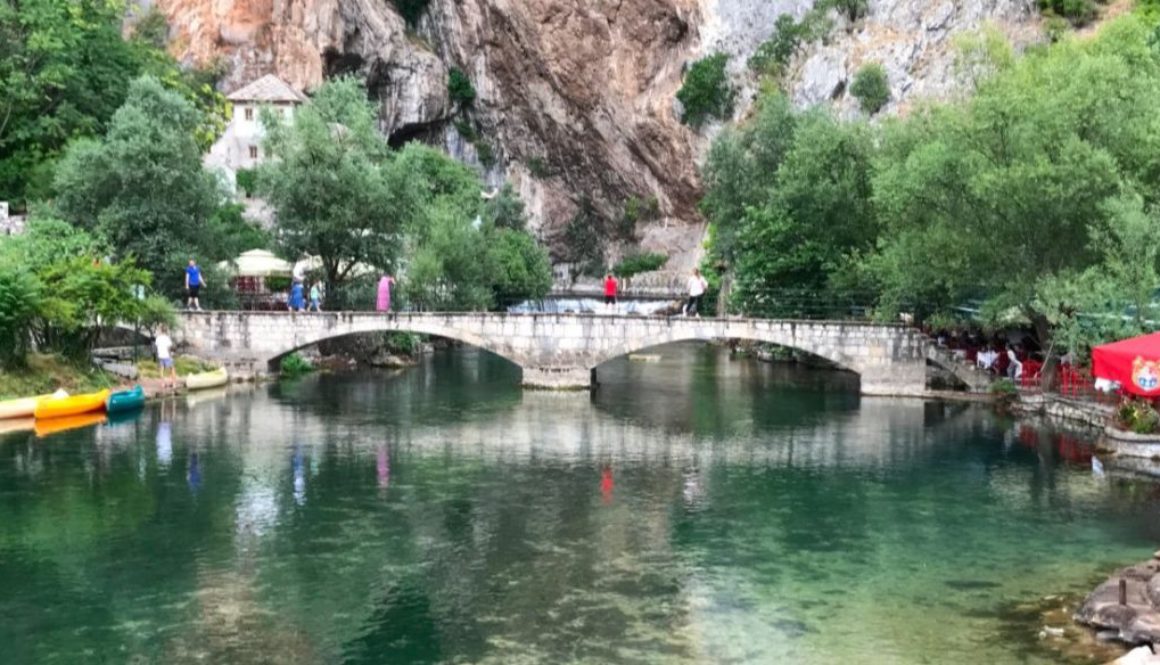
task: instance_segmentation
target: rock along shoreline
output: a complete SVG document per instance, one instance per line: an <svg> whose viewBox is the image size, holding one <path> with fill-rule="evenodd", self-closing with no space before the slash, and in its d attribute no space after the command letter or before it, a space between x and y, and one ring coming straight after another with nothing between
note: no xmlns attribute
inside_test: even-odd
<svg viewBox="0 0 1160 665"><path fill-rule="evenodd" d="M1160 550L1150 560L1122 568L1116 571L1085 598L1074 616L1075 621L1096 630L1098 637L1105 640L1121 642L1130 646L1146 646L1160 649Z"/></svg>

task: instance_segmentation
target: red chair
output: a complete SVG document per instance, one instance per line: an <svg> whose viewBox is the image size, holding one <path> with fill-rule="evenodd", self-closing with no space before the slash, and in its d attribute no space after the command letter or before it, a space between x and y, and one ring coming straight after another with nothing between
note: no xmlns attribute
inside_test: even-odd
<svg viewBox="0 0 1160 665"><path fill-rule="evenodd" d="M1060 367L1061 377L1061 393L1067 395L1077 395L1086 387L1087 383L1086 377L1069 365Z"/></svg>

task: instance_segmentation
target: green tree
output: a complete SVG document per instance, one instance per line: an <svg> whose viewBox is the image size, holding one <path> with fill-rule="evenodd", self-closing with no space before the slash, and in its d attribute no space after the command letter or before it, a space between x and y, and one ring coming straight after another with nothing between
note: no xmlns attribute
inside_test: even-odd
<svg viewBox="0 0 1160 665"><path fill-rule="evenodd" d="M228 109L224 97L212 89L212 73L182 68L153 42L155 36L125 41L120 35L125 5L119 0L25 0L0 4L0 200L10 200L20 210L28 199L50 197L56 158L72 139L103 135L111 118L127 97L131 81L143 73L150 73L184 96L204 112L199 130L201 145L206 148L223 130Z"/></svg>
<svg viewBox="0 0 1160 665"><path fill-rule="evenodd" d="M676 95L683 107L682 122L695 128L700 126L711 117L727 119L732 112L735 92L729 82L726 70L729 56L721 52L696 61L687 71L682 87Z"/></svg>
<svg viewBox="0 0 1160 665"><path fill-rule="evenodd" d="M115 258L135 257L139 264L161 279L162 290L172 296L179 296L184 284L178 276L184 263L193 256L205 263L227 257L219 237L215 237L209 221L223 198L216 180L203 169L195 132L200 122L200 113L185 99L148 75L134 82L124 105L115 113L104 140L81 140L70 146L59 167L55 181L57 210L64 219L106 238Z"/></svg>
<svg viewBox="0 0 1160 665"><path fill-rule="evenodd" d="M562 258L572 265L572 275L573 281L582 275L601 276L605 269L605 257L600 230L602 224L590 200L586 198L580 202L578 210L565 228L563 236L564 253Z"/></svg>
<svg viewBox="0 0 1160 665"><path fill-rule="evenodd" d="M541 299L548 294L552 285L552 272L547 252L527 232L506 228L495 228L486 234L489 257L490 280L493 296L493 306L504 308L523 301Z"/></svg>
<svg viewBox="0 0 1160 665"><path fill-rule="evenodd" d="M871 201L871 163L874 147L868 127L859 123L841 123L822 110L805 113L797 119L792 142L776 172L775 183L764 201L744 210L736 248L736 284L732 302L744 312L774 315L809 313L797 311L799 298L820 298L835 287L835 282L848 268L852 255L871 250L877 241L877 223ZM804 295L789 297L785 292L796 292Z"/></svg>
<svg viewBox="0 0 1160 665"><path fill-rule="evenodd" d="M402 250L404 228L414 209L414 180L400 160L392 158L385 140L376 130L374 110L358 80L340 77L323 85L310 102L300 107L289 123L268 112L262 116L267 132L266 149L271 158L258 169L258 189L275 211L278 239L286 256L314 255L321 260L326 284L336 288L352 277L360 265L394 270Z"/></svg>
<svg viewBox="0 0 1160 665"><path fill-rule="evenodd" d="M1160 134L1150 110L1160 103L1160 64L1148 44L1149 30L1129 17L1110 24L1090 43L1067 40L1025 57L977 84L975 96L961 106L938 107L913 115L888 132L874 181L875 205L881 212L885 230L879 253L868 261L885 288L884 301L892 306L917 297L937 308L972 297L985 299L990 311L1018 310L1033 324L1042 344L1048 345L1059 314L1079 311L1079 303L1063 302L1061 285L1110 259L1105 247L1119 232L1092 230L1113 229L1131 219L1119 198L1124 190L1139 193L1142 207L1157 203L1160 163L1153 147Z"/></svg>
<svg viewBox="0 0 1160 665"><path fill-rule="evenodd" d="M40 309L42 297L42 286L32 273L23 266L14 262L0 260L0 368L11 368L23 365L28 351L36 315Z"/></svg>
<svg viewBox="0 0 1160 665"><path fill-rule="evenodd" d="M525 230L527 225L527 216L525 212L525 206L523 202L509 183L505 183L496 196L489 200L486 206L486 215L489 221L497 227L519 231Z"/></svg>
<svg viewBox="0 0 1160 665"><path fill-rule="evenodd" d="M860 107L865 113L873 115L883 108L890 99L890 89L886 71L880 63L869 63L860 68L850 89L851 94L859 100Z"/></svg>
<svg viewBox="0 0 1160 665"><path fill-rule="evenodd" d="M150 286L151 276L132 262L110 263L102 259L105 247L99 239L60 220L37 216L31 221L25 234L6 240L0 247L0 280L23 294L21 306L13 306L13 315L5 319L24 328L18 333L24 341L31 335L40 349L60 353L75 361L86 362L101 327L110 323L172 318L171 309L151 297L141 301L135 295L135 286ZM27 349L18 345L8 361L20 358Z"/></svg>
<svg viewBox="0 0 1160 665"><path fill-rule="evenodd" d="M410 302L422 309L433 311L455 311L488 310L494 305L489 272L489 252L478 231L448 199L434 203L424 214L426 228L420 237L415 238L407 265L404 290Z"/></svg>

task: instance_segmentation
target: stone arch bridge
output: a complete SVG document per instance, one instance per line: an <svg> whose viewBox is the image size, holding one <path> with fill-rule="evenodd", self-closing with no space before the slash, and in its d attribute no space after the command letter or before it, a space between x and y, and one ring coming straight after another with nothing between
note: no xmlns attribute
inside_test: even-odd
<svg viewBox="0 0 1160 665"><path fill-rule="evenodd" d="M204 357L261 371L288 353L333 338L358 333L393 331L435 335L473 345L501 356L522 368L524 386L555 389L584 388L592 385L595 367L611 359L665 343L694 340L737 339L771 343L815 354L860 375L862 393L884 395L917 395L925 392L926 341L918 331L904 326L846 322L771 320L736 318L711 319L579 314L432 313L327 312L323 313L253 312L181 312L174 338Z"/></svg>

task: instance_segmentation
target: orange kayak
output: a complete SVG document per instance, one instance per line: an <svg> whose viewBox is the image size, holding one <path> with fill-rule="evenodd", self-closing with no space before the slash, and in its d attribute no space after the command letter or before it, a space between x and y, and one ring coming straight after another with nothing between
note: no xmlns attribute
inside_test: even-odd
<svg viewBox="0 0 1160 665"><path fill-rule="evenodd" d="M37 419L59 418L84 414L92 412L104 411L110 391L106 389L98 392L59 398L55 397L49 397L38 400L35 409L34 414Z"/></svg>
<svg viewBox="0 0 1160 665"><path fill-rule="evenodd" d="M35 433L37 437L42 438L54 434L70 430L88 427L104 423L106 419L104 412L91 412L79 415L47 419L40 419L35 421Z"/></svg>

